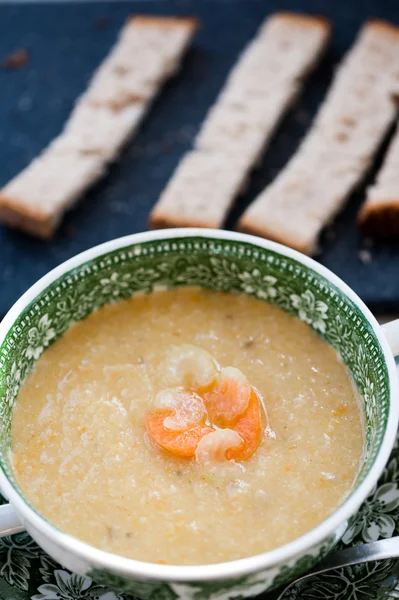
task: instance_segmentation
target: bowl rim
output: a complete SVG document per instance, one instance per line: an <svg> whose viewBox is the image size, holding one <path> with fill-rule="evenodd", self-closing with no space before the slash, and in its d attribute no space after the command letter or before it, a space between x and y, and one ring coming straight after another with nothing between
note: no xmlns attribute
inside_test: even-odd
<svg viewBox="0 0 399 600"><path fill-rule="evenodd" d="M164 583L182 583L234 579L270 568L276 568L304 555L331 535L335 535L357 511L377 482L387 462L396 438L399 414L398 379L394 357L378 323L368 308L352 289L331 271L311 258L281 244L254 236L230 231L199 228L171 229L173 228L127 235L95 246L74 256L50 271L29 288L11 308L0 324L0 344L23 310L48 286L65 273L99 256L131 245L160 240L197 237L246 243L274 252L297 261L316 272L333 284L357 306L367 320L380 344L388 372L390 401L388 419L380 449L368 474L355 491L328 517L315 527L287 544L257 555L231 561L206 565L162 565L128 558L101 550L59 530L31 507L9 480L1 467L0 472L0 489L15 508L29 532L30 527L63 550L80 559L88 569L100 569L138 580L148 579Z"/></svg>

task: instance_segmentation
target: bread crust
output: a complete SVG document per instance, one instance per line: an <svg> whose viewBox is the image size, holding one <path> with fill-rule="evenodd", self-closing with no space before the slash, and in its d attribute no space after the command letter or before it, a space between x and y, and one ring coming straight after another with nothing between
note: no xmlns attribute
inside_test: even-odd
<svg viewBox="0 0 399 600"><path fill-rule="evenodd" d="M316 15L315 16L298 13L294 13L289 11L281 11L274 14L270 17L270 21L274 20L278 20L297 23L304 26L315 27L320 27L326 30L327 32L332 30L332 24L330 20L324 16Z"/></svg>
<svg viewBox="0 0 399 600"><path fill-rule="evenodd" d="M150 215L148 223L150 229L160 229L174 227L179 227L183 228L187 227L210 228L218 228L222 225L220 223L209 219L207 221L197 218L185 217L171 214L167 214L155 211Z"/></svg>
<svg viewBox="0 0 399 600"><path fill-rule="evenodd" d="M257 224L244 216L238 223L236 229L241 232L251 234L277 242L283 245L287 245L287 240L285 235L280 233L277 229L269 228L261 223ZM292 248L306 255L311 255L314 251L313 247L303 243L299 240L293 237L291 237L289 245Z"/></svg>
<svg viewBox="0 0 399 600"><path fill-rule="evenodd" d="M358 216L358 224L363 233L368 236L386 238L393 237L399 235L399 198L393 199L378 200L378 202L366 202L361 209Z"/></svg>
<svg viewBox="0 0 399 600"><path fill-rule="evenodd" d="M21 230L37 237L49 239L54 235L55 226L54 219L38 210L31 210L25 205L21 205L19 199L0 193L0 220L8 226L12 228Z"/></svg>
<svg viewBox="0 0 399 600"><path fill-rule="evenodd" d="M186 16L184 17L157 16L147 15L136 15L128 18L128 25L136 27L163 27L167 28L182 27L191 29L194 32L200 28L200 20L195 17Z"/></svg>
<svg viewBox="0 0 399 600"><path fill-rule="evenodd" d="M399 38L399 27L381 19L374 18L368 20L364 26L365 29L374 30L383 34L383 35L387 35L398 40Z"/></svg>

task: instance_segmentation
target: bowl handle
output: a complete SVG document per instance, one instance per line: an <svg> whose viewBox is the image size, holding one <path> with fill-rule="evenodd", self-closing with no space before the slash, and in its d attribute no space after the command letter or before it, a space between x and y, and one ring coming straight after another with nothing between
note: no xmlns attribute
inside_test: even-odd
<svg viewBox="0 0 399 600"><path fill-rule="evenodd" d="M399 363L399 319L397 319L382 325L382 330L392 351L394 356L397 363Z"/></svg>
<svg viewBox="0 0 399 600"><path fill-rule="evenodd" d="M0 506L0 537L12 535L19 532L24 531L24 527L21 523L12 505L10 504L5 504Z"/></svg>

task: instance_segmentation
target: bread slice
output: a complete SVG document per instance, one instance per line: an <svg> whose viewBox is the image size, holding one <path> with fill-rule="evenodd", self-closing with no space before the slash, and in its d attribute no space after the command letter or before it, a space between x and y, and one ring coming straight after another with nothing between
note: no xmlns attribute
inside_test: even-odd
<svg viewBox="0 0 399 600"><path fill-rule="evenodd" d="M103 157L107 161L112 161L116 159L123 147L133 136L141 123L147 109L146 104L137 102L116 111L105 106L93 107L84 96L77 104L66 124L63 132L51 145L59 151L65 153L76 152L88 155L97 155Z"/></svg>
<svg viewBox="0 0 399 600"><path fill-rule="evenodd" d="M266 19L260 28L257 37L245 48L238 61L230 73L219 100L245 104L249 98L256 97L263 100L266 94L279 88L286 84L301 83L302 78L312 67L329 40L331 32L330 23L325 18L302 15L286 12L278 12Z"/></svg>
<svg viewBox="0 0 399 600"><path fill-rule="evenodd" d="M238 224L238 229L275 240L308 254L316 252L319 232L334 218L356 186L361 182L370 166L381 143L395 119L397 111L395 100L399 82L399 73L397 59L399 52L399 28L380 21L370 21L363 26L356 42L343 61L336 74L328 94L317 115L311 129L290 161L277 177L255 200L244 213Z"/></svg>
<svg viewBox="0 0 399 600"><path fill-rule="evenodd" d="M359 224L364 233L371 236L380 237L390 237L399 235L399 130L398 128L391 142L381 168L378 173L375 183L367 191L366 200L359 213Z"/></svg>
<svg viewBox="0 0 399 600"><path fill-rule="evenodd" d="M93 105L110 107L114 109L120 109L134 102L150 102L155 96L166 79L173 75L178 69L180 60L198 27L198 21L193 18L159 17L146 17L140 16L131 19L122 31L118 42L108 57L94 75L88 89L87 96L88 101Z"/></svg>
<svg viewBox="0 0 399 600"><path fill-rule="evenodd" d="M330 26L324 19L286 13L277 13L266 20L253 41L249 44L232 70L215 104L210 110L194 143L194 151L179 166L150 216L150 224L153 228L168 225L194 225L206 227L220 227L234 199L244 186L250 172L258 162L276 127L302 87L305 77L318 60L329 38ZM200 182L200 173L196 178L191 174L194 163L198 165L201 173L208 178L206 182ZM217 164L224 164L219 172Z"/></svg>
<svg viewBox="0 0 399 600"><path fill-rule="evenodd" d="M108 163L116 159L121 149L134 134L165 79L176 71L186 48L198 25L196 20L187 18L157 17L140 16L130 19L122 30L119 40L92 80L88 90L78 101L67 122L63 131L44 152L0 191L0 220L6 224L40 237L48 237L53 234L63 215L84 192L106 172Z"/></svg>
<svg viewBox="0 0 399 600"><path fill-rule="evenodd" d="M151 226L159 228L172 226L185 227L191 226L204 227L219 227L225 213L226 203L240 192L243 184L242 173L242 162L238 156L233 160L221 153L207 153L192 151L184 156L154 209L151 215Z"/></svg>
<svg viewBox="0 0 399 600"><path fill-rule="evenodd" d="M98 156L88 156L71 153L58 153L55 149L50 148L45 151L26 168L7 184L0 192L0 218L5 224L25 231L44 238L50 237L60 221L65 210L71 207L84 191L104 174L105 168L104 160Z"/></svg>
<svg viewBox="0 0 399 600"><path fill-rule="evenodd" d="M263 153L283 115L289 108L300 89L299 84L292 82L291 89L288 93L288 87L281 89L271 90L261 99L249 95L244 105L227 102L218 102L209 112L194 144L198 151L223 153L232 157L238 154L245 160L245 171L242 176L246 177L246 171L250 170L260 162Z"/></svg>

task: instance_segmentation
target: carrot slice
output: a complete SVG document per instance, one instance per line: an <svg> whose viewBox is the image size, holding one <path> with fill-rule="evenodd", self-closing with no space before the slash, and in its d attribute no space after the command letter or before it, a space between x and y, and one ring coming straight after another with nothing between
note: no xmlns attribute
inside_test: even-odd
<svg viewBox="0 0 399 600"><path fill-rule="evenodd" d="M250 457L256 450L259 446L261 442L263 434L262 413L261 405L259 397L256 391L251 386L251 393L248 406L244 413L240 416L234 425L233 429L243 438L243 442L240 446L229 449L226 453L226 458L229 460L243 461Z"/></svg>
<svg viewBox="0 0 399 600"><path fill-rule="evenodd" d="M163 449L177 456L189 458L194 456L199 442L204 436L213 431L213 427L199 424L182 431L172 430L165 427L164 422L166 417L173 415L173 411L169 410L167 411L157 411L149 413L146 418L146 428L149 436L155 443Z"/></svg>

